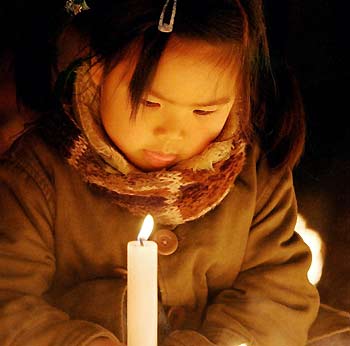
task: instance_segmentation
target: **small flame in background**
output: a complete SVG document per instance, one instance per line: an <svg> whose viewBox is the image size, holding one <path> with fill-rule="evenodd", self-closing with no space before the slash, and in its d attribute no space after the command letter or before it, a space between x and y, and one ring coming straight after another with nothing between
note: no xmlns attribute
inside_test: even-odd
<svg viewBox="0 0 350 346"><path fill-rule="evenodd" d="M305 219L299 214L298 215L297 221L296 225L295 230L303 239L306 244L310 247L312 255L312 262L308 272L308 279L313 285L317 285L321 278L324 260L323 252L324 248L324 243L321 237L318 232L314 230L307 227Z"/></svg>
<svg viewBox="0 0 350 346"><path fill-rule="evenodd" d="M138 241L143 240L148 240L148 239L152 232L154 226L154 222L153 218L149 213L145 218L143 222L142 226L138 235L137 238Z"/></svg>

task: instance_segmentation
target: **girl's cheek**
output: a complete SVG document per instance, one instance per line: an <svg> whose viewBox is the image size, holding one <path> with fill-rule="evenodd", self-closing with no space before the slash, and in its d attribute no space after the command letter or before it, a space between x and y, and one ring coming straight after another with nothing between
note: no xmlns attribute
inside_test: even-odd
<svg viewBox="0 0 350 346"><path fill-rule="evenodd" d="M219 134L224 126L225 122L226 121L219 117L215 118L213 118L207 125L205 130L207 134L207 137L211 138L212 140L216 138Z"/></svg>
<svg viewBox="0 0 350 346"><path fill-rule="evenodd" d="M130 144L134 146L142 146L145 142L149 141L152 132L148 125L139 121L138 120L135 124L131 121L130 125L128 129L126 129L127 133L126 134L128 138L131 142Z"/></svg>

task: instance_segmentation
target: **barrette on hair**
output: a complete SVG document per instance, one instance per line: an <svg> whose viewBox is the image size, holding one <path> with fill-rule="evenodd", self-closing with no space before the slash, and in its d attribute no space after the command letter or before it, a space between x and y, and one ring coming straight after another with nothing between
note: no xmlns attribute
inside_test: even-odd
<svg viewBox="0 0 350 346"><path fill-rule="evenodd" d="M169 23L164 23L164 18L166 10L169 4L169 1L171 0L166 0L166 2L161 13L159 20L158 26L158 30L165 33L169 33L173 31L174 22L175 18L177 2L177 0L173 0L173 6L170 21Z"/></svg>
<svg viewBox="0 0 350 346"><path fill-rule="evenodd" d="M65 6L65 8L68 13L72 15L76 15L82 12L83 11L88 10L91 8L87 5L86 0L67 0Z"/></svg>

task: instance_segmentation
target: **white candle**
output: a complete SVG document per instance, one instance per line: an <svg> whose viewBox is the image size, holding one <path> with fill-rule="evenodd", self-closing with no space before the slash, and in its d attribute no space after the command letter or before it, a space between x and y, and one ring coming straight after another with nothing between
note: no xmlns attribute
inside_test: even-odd
<svg viewBox="0 0 350 346"><path fill-rule="evenodd" d="M144 221L141 229L136 241L132 241L128 243L128 261L127 298L127 346L157 346L158 305L157 270L157 258L158 252L157 243L147 240L153 229L153 216L147 215Z"/></svg>

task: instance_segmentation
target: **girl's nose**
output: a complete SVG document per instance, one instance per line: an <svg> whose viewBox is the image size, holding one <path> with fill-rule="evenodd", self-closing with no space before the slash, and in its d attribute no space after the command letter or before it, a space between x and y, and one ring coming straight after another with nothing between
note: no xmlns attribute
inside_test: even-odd
<svg viewBox="0 0 350 346"><path fill-rule="evenodd" d="M167 114L164 112L161 116L160 120L154 127L153 133L156 137L169 139L172 140L177 140L179 141L184 139L186 131L186 125L183 118L180 114L176 114L167 112Z"/></svg>
<svg viewBox="0 0 350 346"><path fill-rule="evenodd" d="M154 135L160 138L165 137L168 139L179 140L183 140L185 136L185 131L181 129L175 128L168 128L170 127L160 125L154 128Z"/></svg>

